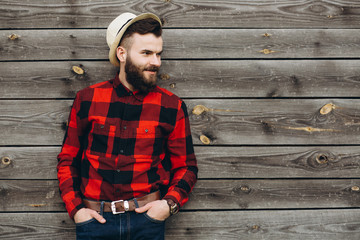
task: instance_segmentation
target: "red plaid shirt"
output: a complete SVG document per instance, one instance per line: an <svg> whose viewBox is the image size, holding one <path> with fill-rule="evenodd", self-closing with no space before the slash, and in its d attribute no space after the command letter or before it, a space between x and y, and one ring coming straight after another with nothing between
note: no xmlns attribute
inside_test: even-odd
<svg viewBox="0 0 360 240"><path fill-rule="evenodd" d="M93 85L78 92L74 101L69 118L68 127L61 152L58 156L58 176L61 195L71 219L78 210L85 207L81 198L110 201L140 197L160 189L165 199L171 199L181 206L188 200L188 196L197 179L197 165L193 147L186 106L183 101L167 90L157 87L146 95L131 92L121 84L117 75L115 79Z"/></svg>

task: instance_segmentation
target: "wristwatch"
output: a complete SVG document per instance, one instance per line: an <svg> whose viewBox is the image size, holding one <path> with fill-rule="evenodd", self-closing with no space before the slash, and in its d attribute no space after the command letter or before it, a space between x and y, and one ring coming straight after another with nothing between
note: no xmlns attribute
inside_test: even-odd
<svg viewBox="0 0 360 240"><path fill-rule="evenodd" d="M179 209L179 208L178 204L174 202L174 201L170 199L166 199L167 203L169 207L170 213L170 215L174 215L174 214L178 213Z"/></svg>

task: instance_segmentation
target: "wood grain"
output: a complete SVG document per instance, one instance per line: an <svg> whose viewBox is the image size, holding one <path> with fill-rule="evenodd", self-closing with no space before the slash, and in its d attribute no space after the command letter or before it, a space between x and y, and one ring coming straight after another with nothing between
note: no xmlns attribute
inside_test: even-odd
<svg viewBox="0 0 360 240"><path fill-rule="evenodd" d="M259 28L267 27L280 28L287 28L291 27L304 28L357 28L360 20L360 3L355 0L350 1L344 0L312 1L301 0L285 1L267 0L226 1L212 0L185 0L158 1L154 0L140 1L124 0L120 1L86 0L59 2L36 0L26 3L20 0L2 0L0 20L0 28L106 28L111 21L121 12L131 12L138 14L145 12L152 12L158 14L165 22L165 27L208 27Z"/></svg>
<svg viewBox="0 0 360 240"><path fill-rule="evenodd" d="M166 221L166 239L183 240L185 236L188 239L201 240L214 239L243 239L247 240L274 239L288 239L301 240L305 239L314 240L323 239L336 240L341 239L354 240L358 240L360 234L359 209L326 210L276 211L243 211L221 212L203 211L205 212L182 212ZM75 226L66 213L0 213L1 234L4 238L13 240L28 239L49 239L54 240L75 239Z"/></svg>
<svg viewBox="0 0 360 240"><path fill-rule="evenodd" d="M359 222L360 211L357 208L352 210L323 210L289 211L259 211L203 212L185 212L180 214L169 221L167 231L167 235L168 239L185 239L200 239L243 239L247 240L274 239L293 239L297 240L310 239L331 239L335 240L342 239L356 240L360 237Z"/></svg>
<svg viewBox="0 0 360 240"><path fill-rule="evenodd" d="M121 12L153 12L160 16L164 24L164 44L163 65L158 77L158 84L183 98L187 103L199 169L199 180L190 196L190 201L182 208L180 213L167 221L166 239L176 240L181 239L243 239L360 240L360 154L359 150L360 140L360 2L356 0L247 0L241 1L197 0L151 0L141 1L67 0L61 1L39 0L0 0L0 200L0 239L75 239L75 226L68 216L59 195L56 173L57 156L64 136L69 110L76 92L92 84L110 79L116 74L117 69L109 64L105 35L108 24ZM85 74L77 74L71 69L75 66L82 68Z"/></svg>
<svg viewBox="0 0 360 240"><path fill-rule="evenodd" d="M349 147L243 147L206 147L196 146L195 151L198 162L199 172L198 176L200 179L209 178L214 179L219 178L223 179L246 178L355 178L359 178L360 156L359 146ZM5 158L9 158L8 163L4 160L0 161L0 179L42 179L46 180L56 179L56 166L57 162L56 157L60 151L60 147L0 147L0 159Z"/></svg>
<svg viewBox="0 0 360 240"><path fill-rule="evenodd" d="M194 143L204 145L199 137L204 136L209 140L209 145L238 145L242 144L257 145L261 144L274 145L289 145L304 144L309 145L326 144L359 144L360 100L356 99L239 99L235 100L213 99L185 100L188 107ZM66 123L72 102L71 100L52 101L48 100L35 100L31 101L19 100L1 100L0 104L2 135L0 142L1 146L18 145L61 145L66 127Z"/></svg>
<svg viewBox="0 0 360 240"><path fill-rule="evenodd" d="M359 104L357 99L348 100L332 99L311 100L287 99L260 100L256 99L240 100L225 100L221 99L207 100L191 100L187 101L190 117L194 142L197 144L213 145L222 144L270 144L274 145L319 144L358 144L360 140L359 133ZM201 141L202 136L207 138L209 141Z"/></svg>
<svg viewBox="0 0 360 240"><path fill-rule="evenodd" d="M165 29L163 34L164 44L163 59L273 59L322 58L357 58L360 54L360 32L355 29ZM0 61L49 60L108 60L108 47L105 40L105 29L64 29L62 30L4 30L0 31L1 44L0 49ZM21 37L15 40L9 39L10 34L16 34ZM269 37L263 35L268 33Z"/></svg>
<svg viewBox="0 0 360 240"><path fill-rule="evenodd" d="M360 60L289 60L285 61L271 60L216 60L212 61L202 60L179 61L175 60L163 60L158 79L158 85L165 88L183 98L224 98L247 97L352 97L360 97ZM118 68L113 67L108 61L72 61L68 62L21 62L17 63L9 62L0 63L0 81L1 85L0 92L0 98L7 99L11 98L22 99L30 98L34 99L51 98L74 98L76 92L90 85L113 78ZM72 70L72 66L78 66L85 70L85 74L77 74Z"/></svg>
<svg viewBox="0 0 360 240"><path fill-rule="evenodd" d="M353 147L251 147L218 147L212 146L210 147L196 147L195 152L198 160L199 174L199 178L298 178L359 178L360 156L360 151L357 146Z"/></svg>
<svg viewBox="0 0 360 240"><path fill-rule="evenodd" d="M58 145L62 144L62 141L66 127L66 122L72 105L72 101L16 101L11 100L7 101L1 101L0 106L0 113L1 111L0 121L2 137L0 141L2 145L42 145L46 144L53 145Z"/></svg>
<svg viewBox="0 0 360 240"><path fill-rule="evenodd" d="M184 206L183 209L192 210L224 210L247 209L297 209L320 208L347 208L360 207L360 193L358 189L360 186L360 179L331 180L317 179L292 179L272 180L268 179L262 180L223 180L216 179L212 180L199 180L190 196L191 201ZM57 180L2 180L0 183L0 212L27 211L65 211L64 205L59 195Z"/></svg>
<svg viewBox="0 0 360 240"><path fill-rule="evenodd" d="M56 170L57 162L57 156L61 150L61 147L0 147L0 179L57 179L57 174Z"/></svg>

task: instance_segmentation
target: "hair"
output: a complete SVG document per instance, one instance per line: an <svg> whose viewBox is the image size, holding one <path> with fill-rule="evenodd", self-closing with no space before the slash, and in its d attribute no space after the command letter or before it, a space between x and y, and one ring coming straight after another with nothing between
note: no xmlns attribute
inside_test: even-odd
<svg viewBox="0 0 360 240"><path fill-rule="evenodd" d="M137 33L141 35L144 35L148 33L152 33L159 38L162 34L162 28L159 22L156 20L152 18L146 18L148 19L143 19L136 22L129 26L123 35L122 39L120 42L118 46L123 46L128 49L130 48L132 43L131 38L131 36L135 33Z"/></svg>

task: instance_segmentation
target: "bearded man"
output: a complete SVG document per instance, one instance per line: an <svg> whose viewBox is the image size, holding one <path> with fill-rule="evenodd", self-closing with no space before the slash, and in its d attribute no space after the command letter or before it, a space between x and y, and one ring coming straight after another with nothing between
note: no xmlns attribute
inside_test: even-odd
<svg viewBox="0 0 360 240"><path fill-rule="evenodd" d="M164 239L165 220L170 216L177 213L188 200L189 195L197 179L198 170L193 147L186 104L171 92L156 86L157 75L161 64L161 55L163 46L161 21L156 15L149 13L137 15L125 12L112 21L107 29L107 42L110 48L109 59L112 64L119 67L119 72L114 79L96 84L77 92L69 117L68 126L61 151L58 157L58 176L61 195L70 217L75 220L77 239Z"/></svg>

